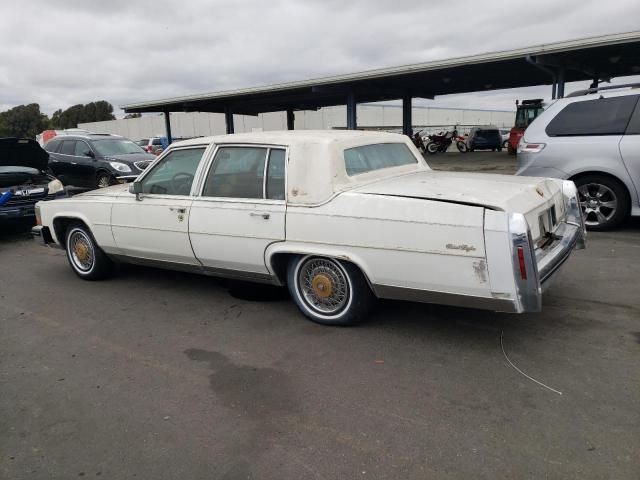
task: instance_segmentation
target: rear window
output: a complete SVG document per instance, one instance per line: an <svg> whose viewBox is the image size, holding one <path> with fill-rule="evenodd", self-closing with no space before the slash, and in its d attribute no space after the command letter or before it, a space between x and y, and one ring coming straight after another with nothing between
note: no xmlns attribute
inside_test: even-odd
<svg viewBox="0 0 640 480"><path fill-rule="evenodd" d="M480 129L476 131L476 136L478 137L487 138L491 138L495 137L500 136L500 134L498 130L486 129Z"/></svg>
<svg viewBox="0 0 640 480"><path fill-rule="evenodd" d="M547 125L546 130L547 135L552 136L620 135L624 133L635 105L638 99L637 95L590 100L572 103L568 105Z"/></svg>
<svg viewBox="0 0 640 480"><path fill-rule="evenodd" d="M56 152L61 142L61 140L51 140L45 144L44 149L49 152Z"/></svg>
<svg viewBox="0 0 640 480"><path fill-rule="evenodd" d="M418 161L409 148L404 143L381 143L350 148L344 150L345 169L348 175L351 176L381 169L417 163Z"/></svg>

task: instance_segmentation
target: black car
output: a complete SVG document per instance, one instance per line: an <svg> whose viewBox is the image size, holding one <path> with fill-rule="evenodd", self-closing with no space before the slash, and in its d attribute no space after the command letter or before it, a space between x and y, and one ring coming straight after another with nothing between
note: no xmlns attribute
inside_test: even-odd
<svg viewBox="0 0 640 480"><path fill-rule="evenodd" d="M133 181L156 157L146 152L138 145L129 139L119 136L104 134L90 134L86 135L66 135L52 138L45 146L50 155L49 166L55 175L67 185L89 189L102 188L118 183Z"/></svg>
<svg viewBox="0 0 640 480"><path fill-rule="evenodd" d="M63 184L48 172L48 162L49 156L35 140L14 138L0 138L0 220L25 218L34 216L34 206L38 201L55 199L66 195Z"/></svg>

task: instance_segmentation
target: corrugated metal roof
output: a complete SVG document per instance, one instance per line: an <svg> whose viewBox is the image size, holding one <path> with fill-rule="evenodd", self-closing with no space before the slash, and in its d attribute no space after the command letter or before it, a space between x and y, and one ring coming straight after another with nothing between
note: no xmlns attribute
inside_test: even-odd
<svg viewBox="0 0 640 480"><path fill-rule="evenodd" d="M640 73L640 31L629 32L532 46L528 47L414 64L270 85L192 95L128 104L121 107L126 111L197 110L197 106L208 108L200 111L222 111L223 105L238 102L236 112L241 113L246 110L271 111L284 106L301 109L340 104L344 92L330 87L350 86L358 91L361 87L368 86L363 91L364 101L375 101L392 98L400 98L398 92L403 88L412 90L415 96L437 95L552 83L549 77L524 61L528 57L551 59L565 64L572 73L566 75L566 81L590 78L587 69L595 70L604 75L616 76ZM512 73L527 72L535 78L512 79L500 72L476 68L487 65L515 69ZM445 73L449 79L444 85L431 86L427 83L423 92L420 87L420 80L435 72ZM626 47L634 47L624 51L624 61L617 60L614 54ZM458 82L459 76L476 77L484 72L483 78L468 79L464 82ZM582 75L575 74L582 69Z"/></svg>

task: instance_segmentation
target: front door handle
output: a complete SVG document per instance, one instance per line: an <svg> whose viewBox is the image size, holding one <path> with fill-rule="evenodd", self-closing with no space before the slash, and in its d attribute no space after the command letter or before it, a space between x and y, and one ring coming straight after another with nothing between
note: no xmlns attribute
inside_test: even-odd
<svg viewBox="0 0 640 480"><path fill-rule="evenodd" d="M183 214L186 213L186 208L182 208L170 207L169 210L171 211L175 211L175 212Z"/></svg>
<svg viewBox="0 0 640 480"><path fill-rule="evenodd" d="M267 220L270 218L270 214L269 213L255 212L251 212L249 215L253 217L261 217L266 220Z"/></svg>

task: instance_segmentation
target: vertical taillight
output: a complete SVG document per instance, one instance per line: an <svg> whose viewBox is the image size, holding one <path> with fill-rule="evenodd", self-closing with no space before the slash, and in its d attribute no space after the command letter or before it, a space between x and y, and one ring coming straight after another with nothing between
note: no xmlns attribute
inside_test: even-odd
<svg viewBox="0 0 640 480"><path fill-rule="evenodd" d="M34 209L36 221L36 225L37 225L41 226L42 224L41 218L40 207L36 204Z"/></svg>
<svg viewBox="0 0 640 480"><path fill-rule="evenodd" d="M517 249L517 255L519 263L519 267L521 279L526 280L527 280L527 275L525 259L523 246L518 246Z"/></svg>

